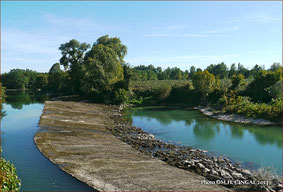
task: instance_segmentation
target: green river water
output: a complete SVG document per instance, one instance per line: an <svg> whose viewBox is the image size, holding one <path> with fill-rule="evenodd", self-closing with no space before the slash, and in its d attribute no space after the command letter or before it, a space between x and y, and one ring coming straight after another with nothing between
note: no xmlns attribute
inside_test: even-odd
<svg viewBox="0 0 283 192"><path fill-rule="evenodd" d="M158 139L165 141L201 149L206 150L215 155L225 156L233 161L241 163L244 168L255 169L262 167L272 167L278 174L282 175L282 127L274 126L266 126L246 125L237 123L233 123L216 120L205 116L198 111L189 108L159 107L146 107L142 108L133 108L126 111L128 117L136 127L140 127L145 131L154 135Z"/></svg>

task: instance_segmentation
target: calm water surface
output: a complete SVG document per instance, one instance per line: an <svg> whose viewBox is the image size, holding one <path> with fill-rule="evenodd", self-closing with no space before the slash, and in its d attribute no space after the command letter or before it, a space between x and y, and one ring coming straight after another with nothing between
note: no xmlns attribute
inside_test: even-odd
<svg viewBox="0 0 283 192"><path fill-rule="evenodd" d="M246 125L235 123L231 123L215 120L205 116L196 110L181 108L147 107L143 108L135 108L129 109L126 113L132 121L134 125L141 128L145 131L154 135L159 139L197 148L213 152L213 154L220 155L227 157L234 161L240 162L244 168L256 169L262 167L270 166L275 168L277 173L282 175L282 128L274 126L265 127L252 125Z"/></svg>
<svg viewBox="0 0 283 192"><path fill-rule="evenodd" d="M47 97L43 95L29 95L31 94L20 92L22 93L12 93L8 94L7 103L3 105L3 107L5 114L1 121L1 144L3 151L1 155L7 160L8 160L16 166L18 175L22 182L21 190L24 191L94 191L93 189L64 172L57 166L53 164L39 152L33 140L34 135L38 130L38 123L43 107L43 102Z"/></svg>

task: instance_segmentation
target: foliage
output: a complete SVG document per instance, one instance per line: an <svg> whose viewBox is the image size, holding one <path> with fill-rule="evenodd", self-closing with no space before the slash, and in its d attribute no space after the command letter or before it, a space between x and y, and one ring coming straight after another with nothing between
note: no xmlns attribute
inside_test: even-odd
<svg viewBox="0 0 283 192"><path fill-rule="evenodd" d="M244 76L241 74L236 74L232 76L232 84L231 88L232 90L236 90L240 88L239 87L245 84L244 81Z"/></svg>
<svg viewBox="0 0 283 192"><path fill-rule="evenodd" d="M282 121L282 98L273 99L271 102L267 103L257 103L251 102L249 97L245 97L239 96L237 97L230 97L228 100L227 105L224 109L228 112L243 115L248 117L257 118L262 118L271 120L276 121Z"/></svg>
<svg viewBox="0 0 283 192"><path fill-rule="evenodd" d="M209 95L208 94L214 91L216 87L216 80L214 75L209 73L206 69L205 71L201 72L196 72L192 80L193 81L193 85L195 89L200 95L201 97L205 98Z"/></svg>
<svg viewBox="0 0 283 192"><path fill-rule="evenodd" d="M120 89L115 90L114 92L114 96L113 103L118 104L123 103L127 103L128 101L128 92L124 89L118 88Z"/></svg>
<svg viewBox="0 0 283 192"><path fill-rule="evenodd" d="M61 91L63 89L64 83L64 72L61 70L60 65L59 63L55 63L50 69L48 75L48 89L53 92Z"/></svg>
<svg viewBox="0 0 283 192"><path fill-rule="evenodd" d="M71 92L76 93L80 93L81 81L83 77L83 73L82 72L85 53L90 46L90 45L85 43L81 43L74 39L73 39L68 42L60 45L59 49L61 52L62 56L60 59L60 64L64 66L64 68L69 70L68 71L70 76L71 84Z"/></svg>
<svg viewBox="0 0 283 192"><path fill-rule="evenodd" d="M271 87L272 86L281 79L282 72L280 69L276 71L266 71L262 70L256 75L254 80L250 83L247 89L246 94L251 97L253 101L260 102L268 102L272 99L268 93L267 88Z"/></svg>
<svg viewBox="0 0 283 192"><path fill-rule="evenodd" d="M21 184L21 183L16 174L17 171L16 170L15 166L8 161L1 157L1 166L0 179L1 191L8 191L6 192L13 191L19 191Z"/></svg>
<svg viewBox="0 0 283 192"><path fill-rule="evenodd" d="M38 75L42 75L45 73L38 73L38 72L27 69L26 70L20 69L12 69L11 71L7 73L1 74L1 81L3 84L7 89L34 89L34 86Z"/></svg>
<svg viewBox="0 0 283 192"><path fill-rule="evenodd" d="M215 76L220 76L218 77L222 79L228 76L228 69L224 62L222 62L222 63L214 65L215 64L212 64L206 68L207 71Z"/></svg>
<svg viewBox="0 0 283 192"><path fill-rule="evenodd" d="M0 107L1 115L1 119L6 115L4 111L3 112L3 107L2 106L5 101L6 101L6 96L7 98L6 93L6 89L3 85L2 87L2 83L0 83L1 88L0 91L1 89L1 94Z"/></svg>
<svg viewBox="0 0 283 192"><path fill-rule="evenodd" d="M282 97L282 80L280 80L272 86L268 88L267 89L268 92L271 97L274 98Z"/></svg>
<svg viewBox="0 0 283 192"><path fill-rule="evenodd" d="M46 74L41 74L39 75L38 75L34 83L34 89L45 90L47 89L48 81L48 75Z"/></svg>

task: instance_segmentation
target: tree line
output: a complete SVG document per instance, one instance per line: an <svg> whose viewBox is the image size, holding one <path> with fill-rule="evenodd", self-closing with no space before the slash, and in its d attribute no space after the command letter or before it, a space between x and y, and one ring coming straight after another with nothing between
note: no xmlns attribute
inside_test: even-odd
<svg viewBox="0 0 283 192"><path fill-rule="evenodd" d="M117 104L120 103L175 103L180 102L185 104L200 105L211 105L216 108L220 108L227 111L252 116L268 115L274 119L279 118L279 114L282 109L278 108L280 101L282 104L282 67L280 63L274 63L269 69L265 69L264 66L255 65L252 69L247 69L241 64L232 64L229 69L225 63L211 64L204 70L191 66L189 70L182 71L180 68L176 67L164 69L150 65L147 66L143 65L132 67L124 60L127 53L127 47L123 44L119 38L106 35L99 38L91 45L86 43L82 43L74 39L60 45L61 56L60 60L51 67L48 73L39 73L29 70L14 69L7 73L1 74L2 81L3 85L9 89L27 89L40 90L44 92L49 92L62 93L68 95L78 95L81 99L85 99L96 102ZM138 82L145 85L151 89L141 89L131 87L132 82ZM277 106L269 109L278 112L273 114L262 112L264 105ZM173 80L185 82L174 86ZM250 111L243 111L249 106ZM158 83L150 83L150 81L158 81Z"/></svg>

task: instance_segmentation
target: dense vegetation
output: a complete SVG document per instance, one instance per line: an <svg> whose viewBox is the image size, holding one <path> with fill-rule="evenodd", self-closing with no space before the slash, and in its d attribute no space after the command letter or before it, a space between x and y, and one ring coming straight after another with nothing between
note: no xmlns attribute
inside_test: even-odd
<svg viewBox="0 0 283 192"><path fill-rule="evenodd" d="M1 167L0 175L0 179L1 191L8 191L6 192L13 191L19 191L21 183L16 174L17 171L16 170L15 166L8 161L1 157L0 167ZM5 89L1 84L1 119L3 116L2 107L2 103L5 102ZM1 150L2 152L2 149Z"/></svg>
<svg viewBox="0 0 283 192"><path fill-rule="evenodd" d="M62 56L59 61L52 66L48 73L39 73L29 70L14 69L7 73L1 75L3 84L9 89L31 89L49 92L61 93L67 95L77 95L82 99L86 99L95 102L119 104L120 103L149 104L178 104L211 106L216 109L228 112L240 114L255 118L260 117L280 122L282 119L282 68L280 63L275 63L267 70L262 66L256 65L250 70L246 68L241 64L232 64L229 69L225 63L211 64L204 70L191 66L187 70L183 71L177 67L164 69L152 65L131 67L123 60L127 53L127 47L123 45L119 38L110 38L108 35L100 37L92 46L86 43L81 43L74 39L59 46Z"/></svg>

